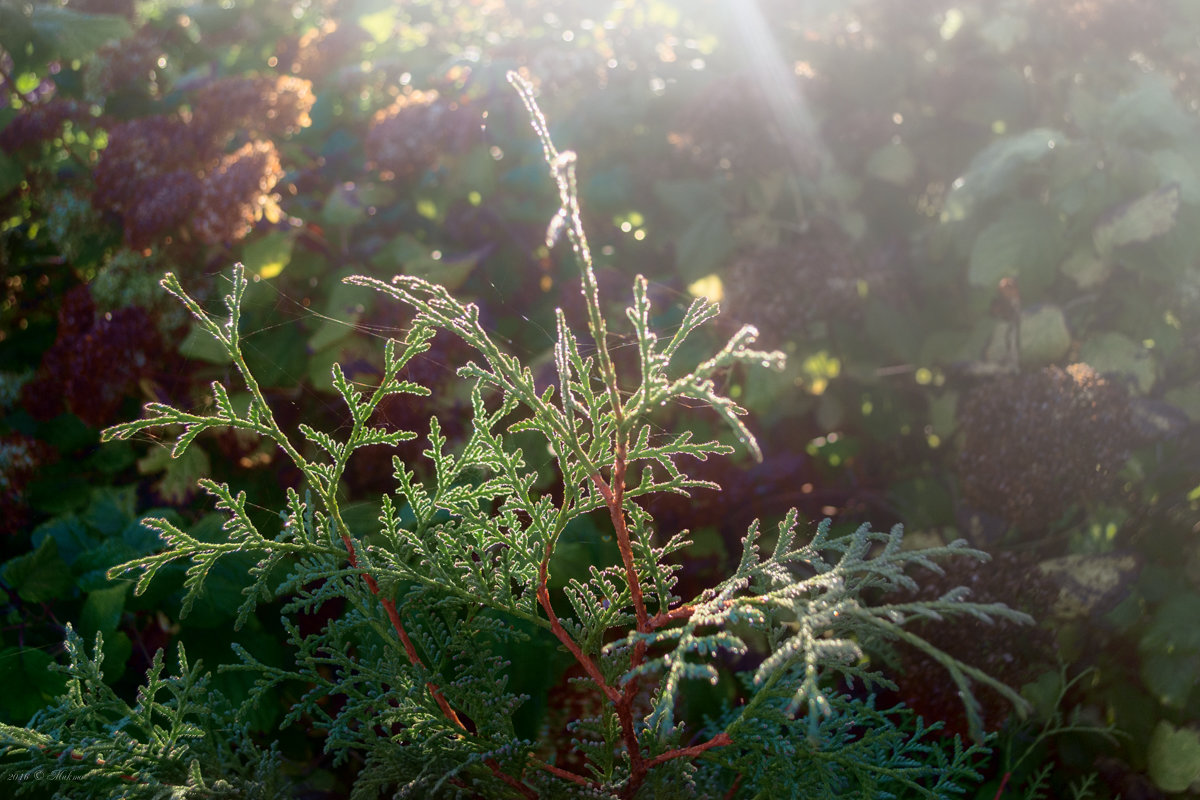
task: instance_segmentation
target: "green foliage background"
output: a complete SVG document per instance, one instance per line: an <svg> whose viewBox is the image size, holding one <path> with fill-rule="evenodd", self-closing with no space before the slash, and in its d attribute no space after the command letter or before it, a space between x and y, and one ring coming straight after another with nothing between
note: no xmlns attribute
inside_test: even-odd
<svg viewBox="0 0 1200 800"><path fill-rule="evenodd" d="M379 372L377 344L409 321L344 276L403 273L443 283L481 304L487 329L525 359L551 368L555 306L583 322L572 265L543 241L556 204L522 110L503 79L514 68L536 81L557 142L581 154L580 194L607 299L619 303L635 273L651 276L658 327L678 324L693 294L722 295L730 332L748 321L790 356L784 374L729 371L724 389L753 412L765 464L713 469L726 494L654 511L695 530L704 547L682 574L700 586L730 565L749 517L779 517L791 504L842 527L899 522L934 544L965 536L989 551L1015 554L988 596L1020 606L1022 581L1040 575L1038 618L1054 645L1013 655L1007 638L966 636L979 657L1021 661L1010 677L1040 709L1033 728L1065 711L1084 726L1112 725L1115 740L1080 732L1042 738L1011 720L983 798L1015 767L1008 791L1093 780L1093 793L1185 792L1200 774L1200 635L1199 479L1200 133L1197 123L1200 11L1188 0L720 2L119 3L0 4L4 105L0 110L0 405L0 585L4 588L0 680L32 690L2 695L0 716L19 724L61 691L64 678L48 671L70 619L86 640L104 634L106 680L127 691L173 639L210 666L231 660L224 631L236 615L249 564L222 563L182 624L184 568L171 566L138 598L104 572L161 546L139 519L164 516L199 540L220 536L220 523L193 494L198 477L228 480L265 508L280 507L295 476L266 448L232 433L202 438L177 462L151 437L99 444L99 428L134 418L146 400L202 408L210 381L229 375L229 362L156 288L167 270L203 301L221 294L217 275L239 260L257 277L245 295L246 357L286 425L338 420L329 366L336 360L366 376ZM1073 406L1061 419L1024 404L1047 367L1086 363L1122 394L1115 410ZM453 420L470 402L452 375L466 355L442 339L412 367L436 392L419 406L388 409L395 425L433 413ZM511 654L531 698L517 724L535 731L560 682L551 641ZM103 154L136 134L176 142L165 156L148 146L139 181L114 195ZM562 581L615 558L615 545L582 523L554 569ZM387 457L351 465L346 511L369 521ZM235 638L266 665L285 659L284 632L260 612ZM904 674L897 697L931 714L927 677L902 653L883 654ZM234 185L234 152L265 154L238 197L205 205L203 193ZM251 688L236 672L212 678L235 701ZM215 152L184 157L179 134L191 133ZM692 424L702 436L724 436L717 419ZM281 710L263 707L260 731L276 725ZM1040 513L1019 510L1004 498L1028 497ZM1098 441L1117 442L1101 466ZM1015 278L1019 300L997 287ZM234 100L264 114L249 120Z"/></svg>

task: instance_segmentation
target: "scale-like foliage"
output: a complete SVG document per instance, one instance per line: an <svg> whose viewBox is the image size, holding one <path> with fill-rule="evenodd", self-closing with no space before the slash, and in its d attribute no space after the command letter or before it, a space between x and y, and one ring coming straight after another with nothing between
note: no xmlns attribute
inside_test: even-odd
<svg viewBox="0 0 1200 800"><path fill-rule="evenodd" d="M156 654L134 706L128 705L102 679L102 637L98 634L90 658L79 635L68 625L65 646L69 664L58 668L69 677L66 691L57 704L39 711L26 730L7 726L0 731L0 780L15 796L52 790L54 798L105 797L120 798L201 798L226 797L271 799L280 796L279 757L273 750L263 751L250 739L221 695L208 686L209 678L199 663L189 664L182 644L178 647L178 674L165 676L162 650Z"/></svg>
<svg viewBox="0 0 1200 800"><path fill-rule="evenodd" d="M234 267L225 320L217 321L168 274L162 285L186 306L227 355L251 396L246 414L236 412L227 386L213 383L213 412L206 417L154 402L143 419L106 430L106 439L125 438L150 429L174 431L177 458L205 430L233 428L271 440L304 476L304 493L289 491L280 534L264 535L247 512L247 497L214 480L201 483L226 518L223 542L200 541L163 518L149 520L165 548L112 569L111 579L136 574L139 594L165 564L187 561L185 613L200 595L213 565L230 554L247 553L257 558L237 623L247 621L261 599L282 597L294 669L267 666L239 647L240 669L254 676L254 690L237 717L243 727L252 705L274 699L283 684L299 695L284 724L305 721L326 733L326 750L339 762L356 752L362 763L353 797L568 797L690 796L718 785L781 796L886 796L898 786L936 797L955 794L970 777L974 750L946 752L925 742L923 728L838 695L831 677L881 684L866 662L866 647L878 639L903 639L936 657L961 689L978 736L970 682L986 683L1022 703L1014 693L907 632L903 624L914 616L1021 617L1001 606L968 603L959 592L928 603L886 604L875 599L915 585L908 571L950 556L984 557L959 543L928 550L903 550L899 529L834 537L827 522L803 543L795 511L782 522L770 553L762 551L758 525L751 526L735 573L686 603L677 594L672 557L689 546L685 531L659 537L639 496L717 488L687 475L688 461L729 454L731 446L681 433L655 434L649 418L665 404L695 400L714 409L753 456L761 456L737 403L719 393L717 377L735 363L779 367L783 354L752 349L757 332L749 325L699 365L678 365L684 341L719 312L715 304L696 299L665 344L652 329L647 281L638 276L627 313L639 351L640 380L632 393L620 389L575 188L574 154L555 149L530 87L514 75L562 199L548 239L565 232L579 261L594 355L586 358L560 311L553 357L558 381L539 391L532 370L495 343L475 306L416 276L347 279L391 296L417 311L405 340L387 342L380 385L359 386L334 365L331 382L347 408L348 423L331 433L300 425L301 443L283 431L242 355L239 325L247 278L241 265ZM100 792L122 774L189 787L177 796L219 796L215 773L245 775L250 796L273 758L246 745L218 747L199 679L180 652L180 678L163 682L157 660L138 707L126 708L111 694L73 636L68 642L74 681L60 705L25 729L0 729L0 764L6 775L48 759L82 759L90 791ZM405 363L426 349L438 329L457 335L479 355L458 372L471 386L471 429L465 443L451 450L436 418L429 421L427 481L397 458L395 493L381 498L378 526L352 530L343 519L340 488L349 457L362 447L395 444L415 436L369 424L387 395L429 391L400 379ZM518 737L511 717L526 698L510 690L504 647L520 646L531 627L554 635L596 689L599 709L568 728L588 766L580 773L540 760L538 744ZM745 701L697 740L675 723L676 708L688 681L717 681L731 659L759 650L759 667L745 676ZM558 599L549 590L551 560L568 525L599 510L608 514L620 555L619 563L594 565L587 579L571 579ZM540 435L553 457L562 486L548 492L516 440ZM345 608L317 633L304 633L292 617L317 611L337 599Z"/></svg>

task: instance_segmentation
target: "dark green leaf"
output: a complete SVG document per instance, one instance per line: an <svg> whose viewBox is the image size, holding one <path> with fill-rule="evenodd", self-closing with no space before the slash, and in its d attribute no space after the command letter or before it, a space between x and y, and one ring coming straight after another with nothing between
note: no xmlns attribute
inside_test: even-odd
<svg viewBox="0 0 1200 800"><path fill-rule="evenodd" d="M5 581L17 590L18 595L27 602L39 603L67 596L71 593L74 583L70 569L59 555L56 540L49 536L44 539L35 551L10 560L4 565L2 573Z"/></svg>
<svg viewBox="0 0 1200 800"><path fill-rule="evenodd" d="M0 693L0 710L6 716L22 725L39 709L64 691L67 677L49 669L54 660L45 652L34 648L11 647L0 650L0 684L10 689Z"/></svg>
<svg viewBox="0 0 1200 800"><path fill-rule="evenodd" d="M136 487L131 486L109 487L93 490L91 502L81 515L82 521L106 537L120 534L134 518L136 502Z"/></svg>
<svg viewBox="0 0 1200 800"><path fill-rule="evenodd" d="M290 261L295 239L293 234L281 231L272 231L248 243L243 250L242 260L247 270L265 279L275 278L285 269Z"/></svg>
<svg viewBox="0 0 1200 800"><path fill-rule="evenodd" d="M1023 202L1009 206L999 217L980 232L971 249L968 268L968 282L973 286L994 289L1001 279L1009 276L1033 280L1022 280L1023 290L1031 283L1045 284L1047 275L1052 279L1053 271L1061 261L1063 245L1060 222L1040 204Z"/></svg>
<svg viewBox="0 0 1200 800"><path fill-rule="evenodd" d="M120 621L129 584L125 583L89 592L80 616L80 633L88 640L93 639L96 632L102 632L108 640L108 634L115 630Z"/></svg>
<svg viewBox="0 0 1200 800"><path fill-rule="evenodd" d="M117 681L123 675L133 649L132 642L127 634L120 629L105 636L103 642L104 663L102 667L104 680L111 683Z"/></svg>
<svg viewBox="0 0 1200 800"><path fill-rule="evenodd" d="M79 518L73 515L53 518L39 526L32 535L32 542L35 547L39 546L48 538L54 540L57 552L68 565L73 564L77 558L98 545L100 541Z"/></svg>

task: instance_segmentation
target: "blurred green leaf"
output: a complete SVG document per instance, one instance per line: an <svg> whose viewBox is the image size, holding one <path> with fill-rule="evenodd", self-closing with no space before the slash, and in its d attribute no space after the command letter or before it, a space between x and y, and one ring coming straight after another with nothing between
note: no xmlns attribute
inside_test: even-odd
<svg viewBox="0 0 1200 800"><path fill-rule="evenodd" d="M102 673L105 680L111 683L121 679L133 650L132 642L127 634L120 630L116 630L105 636L103 643L104 662L102 668Z"/></svg>
<svg viewBox="0 0 1200 800"><path fill-rule="evenodd" d="M971 248L968 269L968 281L972 286L994 288L1004 277L1021 277L1023 288L1032 283L1045 284L1047 272L1057 267L1062 254L1061 223L1039 203L1021 202L1010 205L999 217L980 232Z"/></svg>
<svg viewBox="0 0 1200 800"><path fill-rule="evenodd" d="M151 448L145 457L138 461L138 469L141 474L148 475L162 472L162 476L155 485L163 499L172 503L182 503L196 492L197 481L212 474L209 459L203 448L198 443L194 443L178 458L171 458L171 449L165 446L156 446Z"/></svg>
<svg viewBox="0 0 1200 800"><path fill-rule="evenodd" d="M1076 249L1061 263L1059 268L1063 275L1073 280L1079 289L1090 289L1100 285L1112 274L1112 267L1110 263L1096 254L1093 248L1084 246Z"/></svg>
<svg viewBox="0 0 1200 800"><path fill-rule="evenodd" d="M863 331L881 354L888 354L903 362L913 363L919 356L922 348L922 329L914 324L910 315L889 299L882 296L872 296L868 298Z"/></svg>
<svg viewBox="0 0 1200 800"><path fill-rule="evenodd" d="M115 536L122 532L134 518L136 503L136 487L131 485L120 487L107 487L95 489L92 494L91 502L81 515L82 521L104 536Z"/></svg>
<svg viewBox="0 0 1200 800"><path fill-rule="evenodd" d="M1130 91L1123 93L1107 110L1101 123L1106 135L1129 145L1156 145L1174 141L1186 142L1196 136L1196 120L1175 98L1170 84L1165 76L1152 72L1142 74L1137 86Z"/></svg>
<svg viewBox="0 0 1200 800"><path fill-rule="evenodd" d="M316 390L331 392L335 392L332 375L333 363L345 364L361 360L372 363L379 353L371 342L360 337L343 337L335 340L330 344L313 353L309 361L306 379Z"/></svg>
<svg viewBox="0 0 1200 800"><path fill-rule="evenodd" d="M1200 382L1193 382L1183 386L1176 387L1167 391L1164 395L1164 400L1184 412L1192 422L1200 422Z"/></svg>
<svg viewBox="0 0 1200 800"><path fill-rule="evenodd" d="M308 354L306 339L297 329L297 324L286 324L270 328L242 337L242 345L246 362L262 386L275 388L294 387L301 381L306 373Z"/></svg>
<svg viewBox="0 0 1200 800"><path fill-rule="evenodd" d="M1185 651L1193 653L1200 653L1200 627L1195 624L1200 618L1200 596L1192 594L1172 597L1159 607L1142 637L1141 648L1170 652Z"/></svg>
<svg viewBox="0 0 1200 800"><path fill-rule="evenodd" d="M973 158L967 170L959 179L948 197L945 211L950 220L958 219L973 211L976 205L1009 190L1027 168L1050 156L1057 145L1066 140L1065 135L1054 129L1039 128L997 140Z"/></svg>
<svg viewBox="0 0 1200 800"><path fill-rule="evenodd" d="M1142 653L1142 660L1140 666L1140 675L1147 688L1161 704L1169 708L1180 709L1185 707L1200 675L1200 655L1192 652L1167 653L1163 652Z"/></svg>
<svg viewBox="0 0 1200 800"><path fill-rule="evenodd" d="M132 466L136 460L136 455L130 442L118 440L101 444L88 460L88 466L101 472L111 474L119 473Z"/></svg>
<svg viewBox="0 0 1200 800"><path fill-rule="evenodd" d="M719 188L714 181L708 180L688 179L686 180L657 180L654 185L654 194L678 222L687 222L723 206Z"/></svg>
<svg viewBox="0 0 1200 800"><path fill-rule="evenodd" d="M322 293L328 298L324 306L322 315L314 317L316 321L316 329L307 342L312 351L318 351L344 339L353 333L356 325L375 298L375 293L341 282L341 275L337 275L332 284L327 284Z"/></svg>
<svg viewBox="0 0 1200 800"><path fill-rule="evenodd" d="M208 331L203 328L199 322L192 321L187 334L178 346L178 352L182 357L213 364L223 365L232 363L232 358L222 345L216 341Z"/></svg>
<svg viewBox="0 0 1200 800"><path fill-rule="evenodd" d="M4 564L2 574L5 581L16 590L21 599L34 603L45 602L69 595L74 587L73 577L69 568L59 555L55 538L47 536L34 551L10 560Z"/></svg>
<svg viewBox="0 0 1200 800"><path fill-rule="evenodd" d="M47 539L53 539L58 553L68 565L73 564L80 555L97 545L99 541L81 520L74 515L64 515L50 520L37 527L32 536L32 543L37 548Z"/></svg>
<svg viewBox="0 0 1200 800"><path fill-rule="evenodd" d="M455 166L455 170L459 183L465 190L479 192L483 197L487 197L495 191L497 180L497 164L486 145L481 144L474 147L458 160Z"/></svg>
<svg viewBox="0 0 1200 800"><path fill-rule="evenodd" d="M0 3L0 45L13 60L13 73L19 72L32 63L37 57L37 53L32 53L35 34L29 15L23 12L32 10L29 5L10 3Z"/></svg>
<svg viewBox="0 0 1200 800"><path fill-rule="evenodd" d="M1160 720L1150 740L1147 753L1148 771L1156 786L1164 791L1173 793L1186 791L1192 783L1200 778L1200 734L1190 729L1178 729L1166 720Z"/></svg>
<svg viewBox="0 0 1200 800"><path fill-rule="evenodd" d="M11 647L0 650L0 684L10 689L0 693L0 711L19 724L24 724L40 708L54 699L65 690L67 680L66 675L50 670L53 660L45 651L30 647Z"/></svg>
<svg viewBox="0 0 1200 800"><path fill-rule="evenodd" d="M249 243L243 250L242 260L245 266L251 273L256 274L265 279L275 278L284 270L290 261L295 238L292 233L281 231L271 231Z"/></svg>
<svg viewBox="0 0 1200 800"><path fill-rule="evenodd" d="M116 15L83 13L56 5L39 3L34 5L30 22L34 31L54 56L68 61L85 57L111 41L122 39L132 35L132 28L126 20Z"/></svg>
<svg viewBox="0 0 1200 800"><path fill-rule="evenodd" d="M917 169L917 161L911 150L901 141L895 141L876 149L868 158L865 169L868 175L879 180L899 186L905 185L915 177Z"/></svg>
<svg viewBox="0 0 1200 800"><path fill-rule="evenodd" d="M122 538L110 538L101 540L93 547L80 555L72 564L72 569L78 575L75 584L83 593L112 587L113 583L107 578L106 570L114 565L126 562L138 555Z"/></svg>
<svg viewBox="0 0 1200 800"><path fill-rule="evenodd" d="M1149 392L1155 383L1157 376L1157 366L1152 352L1123 334L1114 332L1106 332L1093 337L1084 342L1080 351L1080 360L1088 364L1099 373L1114 373L1130 377L1138 391L1144 394Z"/></svg>
<svg viewBox="0 0 1200 800"><path fill-rule="evenodd" d="M895 481L888 487L887 496L889 501L895 505L906 526L916 530L927 530L954 523L954 512L953 501L949 490L944 482L934 477L921 477Z"/></svg>
<svg viewBox="0 0 1200 800"><path fill-rule="evenodd" d="M675 243L675 261L678 274L686 280L691 281L704 277L723 265L728 256L732 253L736 244L724 212L719 209L711 209L697 218L681 233Z"/></svg>
<svg viewBox="0 0 1200 800"><path fill-rule="evenodd" d="M460 254L452 257L433 253L406 261L403 266L404 273L444 286L453 291L463 284L485 254L485 250L478 250L473 252Z"/></svg>
<svg viewBox="0 0 1200 800"><path fill-rule="evenodd" d="M399 8L384 8L358 17L358 24L378 43L384 42L391 37L398 23Z"/></svg>
<svg viewBox="0 0 1200 800"><path fill-rule="evenodd" d="M4 153L0 151L0 198L19 186L25 175L18 161Z"/></svg>
<svg viewBox="0 0 1200 800"><path fill-rule="evenodd" d="M175 510L167 508L156 508L143 513L138 520L132 522L122 533L122 541L139 555L156 551L164 545L161 537L157 531L142 524L141 520L150 517L165 518L178 525L183 523L181 517Z"/></svg>
<svg viewBox="0 0 1200 800"><path fill-rule="evenodd" d="M109 634L114 631L119 623L124 608L126 594L129 588L130 583L122 583L111 587L98 589L89 592L80 616L80 633L87 639L93 639L96 632L102 632L107 640Z"/></svg>
<svg viewBox="0 0 1200 800"><path fill-rule="evenodd" d="M1179 183L1173 183L1122 205L1106 214L1093 230L1093 239L1097 252L1103 257L1107 257L1114 248L1133 243L1148 241L1166 233L1174 227L1179 209L1181 192Z"/></svg>
<svg viewBox="0 0 1200 800"><path fill-rule="evenodd" d="M335 227L348 227L364 222L368 219L371 208L393 204L396 200L396 193L390 188L372 183L345 182L334 187L327 195L321 211L321 220L324 224Z"/></svg>
<svg viewBox="0 0 1200 800"><path fill-rule="evenodd" d="M1068 353L1072 340L1063 311L1055 305L1044 305L1035 309L1021 312L1019 337L1020 353L1020 365L1024 368L1040 367L1059 361ZM985 360L995 363L1004 363L1010 347L1008 342L1009 326L1005 323L997 323L992 338L985 353Z"/></svg>
<svg viewBox="0 0 1200 800"><path fill-rule="evenodd" d="M980 29L980 37L996 52L1002 54L1008 54L1020 43L1028 38L1030 30L1028 21L1024 16L1008 13L1002 13L988 20Z"/></svg>
<svg viewBox="0 0 1200 800"><path fill-rule="evenodd" d="M1181 201L1195 205L1200 204L1200 150L1194 143L1191 147L1160 150L1153 153L1151 157L1158 170L1161 182L1165 185L1172 183L1178 183Z"/></svg>

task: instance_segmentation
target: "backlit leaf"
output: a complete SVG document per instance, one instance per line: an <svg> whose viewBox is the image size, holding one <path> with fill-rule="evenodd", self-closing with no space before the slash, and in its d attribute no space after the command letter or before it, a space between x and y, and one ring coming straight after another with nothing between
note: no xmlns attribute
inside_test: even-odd
<svg viewBox="0 0 1200 800"><path fill-rule="evenodd" d="M1178 729L1166 720L1159 720L1147 749L1147 767L1151 778L1160 789L1170 793L1183 792L1195 781L1200 778L1200 733L1190 729Z"/></svg>
<svg viewBox="0 0 1200 800"><path fill-rule="evenodd" d="M1058 264L1061 245L1060 224L1048 210L1037 203L1025 203L1013 206L979 233L971 249L968 267L968 281L973 286L993 288L1005 277L1022 277L1022 289L1033 283L1044 283L1047 271Z"/></svg>
<svg viewBox="0 0 1200 800"><path fill-rule="evenodd" d="M1097 252L1104 257L1117 247L1133 243L1147 241L1164 234L1174 227L1179 209L1181 192L1179 183L1172 183L1109 211L1094 228L1093 239Z"/></svg>

